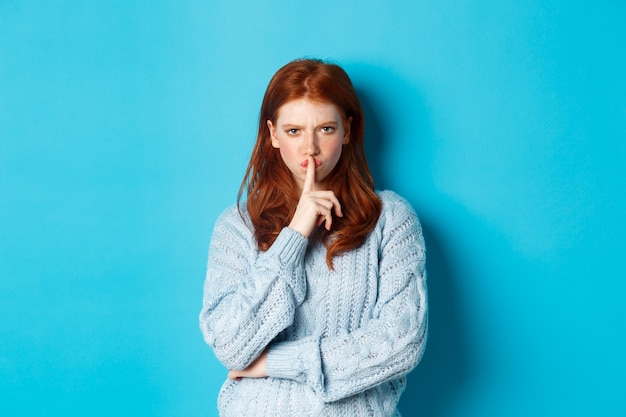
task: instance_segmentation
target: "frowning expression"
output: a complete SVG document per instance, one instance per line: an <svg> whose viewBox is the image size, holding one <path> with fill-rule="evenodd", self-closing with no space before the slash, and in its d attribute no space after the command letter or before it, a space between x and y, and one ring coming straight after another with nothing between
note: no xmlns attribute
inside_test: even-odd
<svg viewBox="0 0 626 417"><path fill-rule="evenodd" d="M292 174L297 186L302 190L307 170L308 156L313 156L315 163L315 182L316 189L323 189L325 180L335 167L341 156L343 145L349 143L351 118L346 120L334 104L326 102L316 102L303 98L288 101L279 108L277 117L275 122L267 121L273 147L279 149L282 159Z"/></svg>

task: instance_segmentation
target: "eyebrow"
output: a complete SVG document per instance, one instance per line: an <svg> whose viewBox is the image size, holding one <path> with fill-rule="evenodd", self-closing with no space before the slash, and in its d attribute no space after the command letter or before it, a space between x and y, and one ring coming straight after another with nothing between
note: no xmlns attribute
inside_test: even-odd
<svg viewBox="0 0 626 417"><path fill-rule="evenodd" d="M323 122L317 125L316 127L319 127L331 125L339 125L339 123L341 123L334 120L332 121ZM285 123L281 125L284 128L288 127L293 128L299 128L303 126L295 123Z"/></svg>

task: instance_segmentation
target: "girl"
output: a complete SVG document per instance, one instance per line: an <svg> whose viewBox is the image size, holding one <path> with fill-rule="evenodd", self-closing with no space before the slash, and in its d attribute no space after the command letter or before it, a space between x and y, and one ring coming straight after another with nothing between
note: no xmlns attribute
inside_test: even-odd
<svg viewBox="0 0 626 417"><path fill-rule="evenodd" d="M280 69L270 81L262 103L257 140L238 197L239 204L226 210L217 220L211 241L200 324L205 339L221 362L231 371L217 398L220 416L343 416L399 416L396 406L405 385L405 375L415 367L424 352L427 326L427 304L424 243L418 218L406 200L391 191L376 192L366 160L363 143L364 123L361 105L348 75L339 66L318 60L304 59L291 62ZM245 190L246 202L240 201Z"/></svg>

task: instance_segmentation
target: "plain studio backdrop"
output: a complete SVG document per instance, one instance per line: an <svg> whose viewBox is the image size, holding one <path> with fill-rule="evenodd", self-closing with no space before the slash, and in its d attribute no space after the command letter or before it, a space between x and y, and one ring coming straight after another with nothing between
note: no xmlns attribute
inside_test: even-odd
<svg viewBox="0 0 626 417"><path fill-rule="evenodd" d="M404 416L626 416L625 228L626 198L626 5L617 1L313 1L0 1L0 416L112 416L173 417L216 416L216 395L227 373L203 341L197 323L209 242L215 217L234 200L254 142L261 97L272 74L287 61L309 55L339 62L351 76L366 109L367 152L378 188L395 190L409 200L421 217L427 241L430 300L430 337L424 360L411 374L400 408Z"/></svg>

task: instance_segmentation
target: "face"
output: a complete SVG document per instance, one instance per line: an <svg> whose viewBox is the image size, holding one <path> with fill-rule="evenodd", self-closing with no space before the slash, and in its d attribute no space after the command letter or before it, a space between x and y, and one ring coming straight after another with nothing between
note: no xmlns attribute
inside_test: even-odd
<svg viewBox="0 0 626 417"><path fill-rule="evenodd" d="M343 146L349 142L351 119L345 120L335 105L327 102L315 102L302 98L287 102L280 107L275 123L270 120L267 121L273 147L279 149L282 159L289 169L298 187L302 190L307 171L308 159L309 154L315 161L315 189L323 189L324 181L337 164L341 155Z"/></svg>

